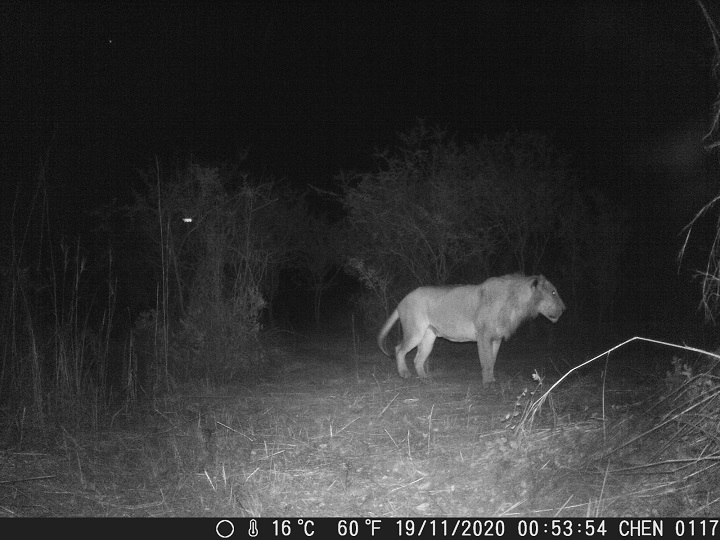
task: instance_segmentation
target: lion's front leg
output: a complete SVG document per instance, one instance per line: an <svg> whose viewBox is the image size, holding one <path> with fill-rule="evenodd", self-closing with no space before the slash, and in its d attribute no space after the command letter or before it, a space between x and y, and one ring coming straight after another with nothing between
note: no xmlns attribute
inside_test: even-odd
<svg viewBox="0 0 720 540"><path fill-rule="evenodd" d="M482 367L483 385L486 386L495 381L494 376L494 367L501 340L490 340L481 335L480 335L477 343L480 362Z"/></svg>

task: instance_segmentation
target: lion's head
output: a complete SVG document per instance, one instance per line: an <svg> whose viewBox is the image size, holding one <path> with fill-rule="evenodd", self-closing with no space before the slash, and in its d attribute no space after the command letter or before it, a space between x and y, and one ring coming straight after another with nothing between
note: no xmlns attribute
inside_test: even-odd
<svg viewBox="0 0 720 540"><path fill-rule="evenodd" d="M541 275L534 278L531 285L534 291L533 295L537 308L537 313L541 314L554 323L558 320L566 308L556 289L544 276Z"/></svg>

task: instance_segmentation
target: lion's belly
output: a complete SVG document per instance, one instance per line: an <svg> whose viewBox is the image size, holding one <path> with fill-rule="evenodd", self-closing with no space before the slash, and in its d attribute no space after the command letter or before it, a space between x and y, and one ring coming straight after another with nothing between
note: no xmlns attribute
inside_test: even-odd
<svg viewBox="0 0 720 540"><path fill-rule="evenodd" d="M429 326L437 336L456 342L477 341L477 336L474 324L467 321L459 320L446 320L440 324L436 323L430 322Z"/></svg>

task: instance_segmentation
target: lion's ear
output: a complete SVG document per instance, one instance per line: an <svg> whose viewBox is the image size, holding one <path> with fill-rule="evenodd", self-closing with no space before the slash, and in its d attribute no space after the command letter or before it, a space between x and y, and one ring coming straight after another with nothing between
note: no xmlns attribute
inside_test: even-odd
<svg viewBox="0 0 720 540"><path fill-rule="evenodd" d="M537 288L539 281L538 277L536 276L535 276L531 285L532 288Z"/></svg>

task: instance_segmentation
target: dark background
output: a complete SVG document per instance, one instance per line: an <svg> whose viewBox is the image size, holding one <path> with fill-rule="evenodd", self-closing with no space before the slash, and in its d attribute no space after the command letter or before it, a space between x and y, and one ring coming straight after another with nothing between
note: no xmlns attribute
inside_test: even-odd
<svg viewBox="0 0 720 540"><path fill-rule="evenodd" d="M137 170L161 160L194 156L202 160L234 159L249 148L247 167L261 174L272 174L294 185L335 189L334 176L343 169L370 170L372 149L397 145L396 134L412 127L418 117L458 135L458 140L515 129L540 131L552 135L557 145L571 153L582 187L601 191L630 210L630 234L616 315L626 324L670 322L683 334L700 328L699 285L691 280L691 269L704 266L714 226L712 218L701 223L680 271L675 258L682 241L681 229L717 191L717 160L702 149L702 137L709 129L716 84L712 76L713 49L710 33L696 1L680 0L669 2L643 1L536 2L512 1L444 2L302 2L180 3L27 2L3 3L0 9L0 101L2 105L1 221L4 231L31 203L42 162L48 156L45 172L50 227L59 235L88 236L88 212L115 199L126 200L138 180ZM39 219L37 211L24 219Z"/></svg>

